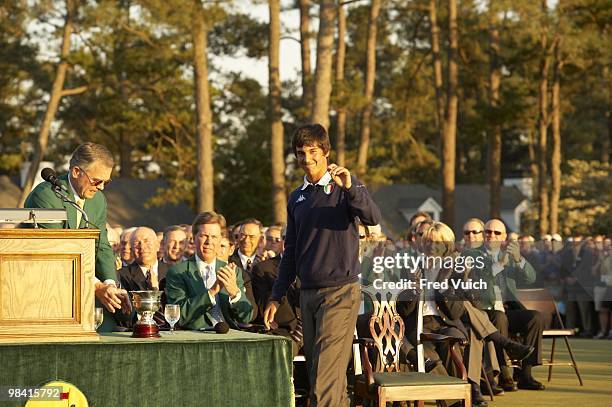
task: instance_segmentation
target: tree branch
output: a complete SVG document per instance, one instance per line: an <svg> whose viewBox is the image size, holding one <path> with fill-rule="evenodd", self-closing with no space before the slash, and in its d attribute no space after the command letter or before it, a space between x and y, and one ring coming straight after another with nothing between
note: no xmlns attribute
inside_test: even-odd
<svg viewBox="0 0 612 407"><path fill-rule="evenodd" d="M88 86L84 85L85 86L80 86L75 88L65 89L63 89L61 93L62 97L80 94L85 92L88 90Z"/></svg>

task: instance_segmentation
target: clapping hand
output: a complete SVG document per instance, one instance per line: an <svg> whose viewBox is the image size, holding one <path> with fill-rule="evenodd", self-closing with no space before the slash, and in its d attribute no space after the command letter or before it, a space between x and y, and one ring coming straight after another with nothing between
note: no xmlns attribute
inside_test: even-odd
<svg viewBox="0 0 612 407"><path fill-rule="evenodd" d="M350 189L352 185L351 176L349 171L347 168L338 166L337 164L331 164L328 166L328 170L333 180L338 186L346 189Z"/></svg>
<svg viewBox="0 0 612 407"><path fill-rule="evenodd" d="M519 242L513 240L508 243L506 251L512 257L515 262L519 262L521 257Z"/></svg>
<svg viewBox="0 0 612 407"><path fill-rule="evenodd" d="M221 268L217 272L217 280L226 290L230 296L230 298L234 298L239 292L239 289L236 280L236 273L235 275L236 266L234 263L230 263Z"/></svg>

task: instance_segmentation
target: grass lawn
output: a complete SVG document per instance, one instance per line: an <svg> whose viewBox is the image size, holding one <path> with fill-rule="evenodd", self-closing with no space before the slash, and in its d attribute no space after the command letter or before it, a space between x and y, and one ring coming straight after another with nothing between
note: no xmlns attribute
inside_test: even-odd
<svg viewBox="0 0 612 407"><path fill-rule="evenodd" d="M553 367L552 381L547 383L548 367L540 366L533 369L533 375L547 387L545 391L531 391L521 390L499 396L492 402L487 398L490 406L498 407L523 406L535 407L544 406L612 407L612 340L603 340L581 339L573 338L570 342L585 386L580 386L576 375L572 367L558 366ZM556 361L569 361L570 359L563 340L557 339L555 357ZM550 355L551 339L544 342L544 354L547 359Z"/></svg>

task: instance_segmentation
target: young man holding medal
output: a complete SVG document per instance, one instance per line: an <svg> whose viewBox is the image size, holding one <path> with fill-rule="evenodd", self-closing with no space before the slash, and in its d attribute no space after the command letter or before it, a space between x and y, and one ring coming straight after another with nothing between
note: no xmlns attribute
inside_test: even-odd
<svg viewBox="0 0 612 407"><path fill-rule="evenodd" d="M281 299L298 276L301 284L300 300L304 337L304 351L307 363L311 392L311 406L349 406L346 388L346 370L350 359L351 345L361 298L358 277L360 270L358 258L359 244L357 217L365 225L379 224L381 217L380 210L372 200L366 188L346 168L327 163L330 152L330 142L325 128L318 124L300 126L293 135L292 146L299 165L305 172L303 184L290 194L287 207L287 229L284 253L280 264L278 277L264 315L265 326L275 328L274 317Z"/></svg>

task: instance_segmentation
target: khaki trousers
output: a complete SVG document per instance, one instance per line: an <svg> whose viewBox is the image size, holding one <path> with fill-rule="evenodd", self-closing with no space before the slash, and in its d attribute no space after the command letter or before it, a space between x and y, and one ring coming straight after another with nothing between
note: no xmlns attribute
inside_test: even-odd
<svg viewBox="0 0 612 407"><path fill-rule="evenodd" d="M359 282L342 286L317 289L302 289L300 293L300 304L303 326L303 345L307 366L310 384L311 407L330 407L349 406L349 399L347 395L347 380L346 373L352 350L352 342L361 298Z"/></svg>

